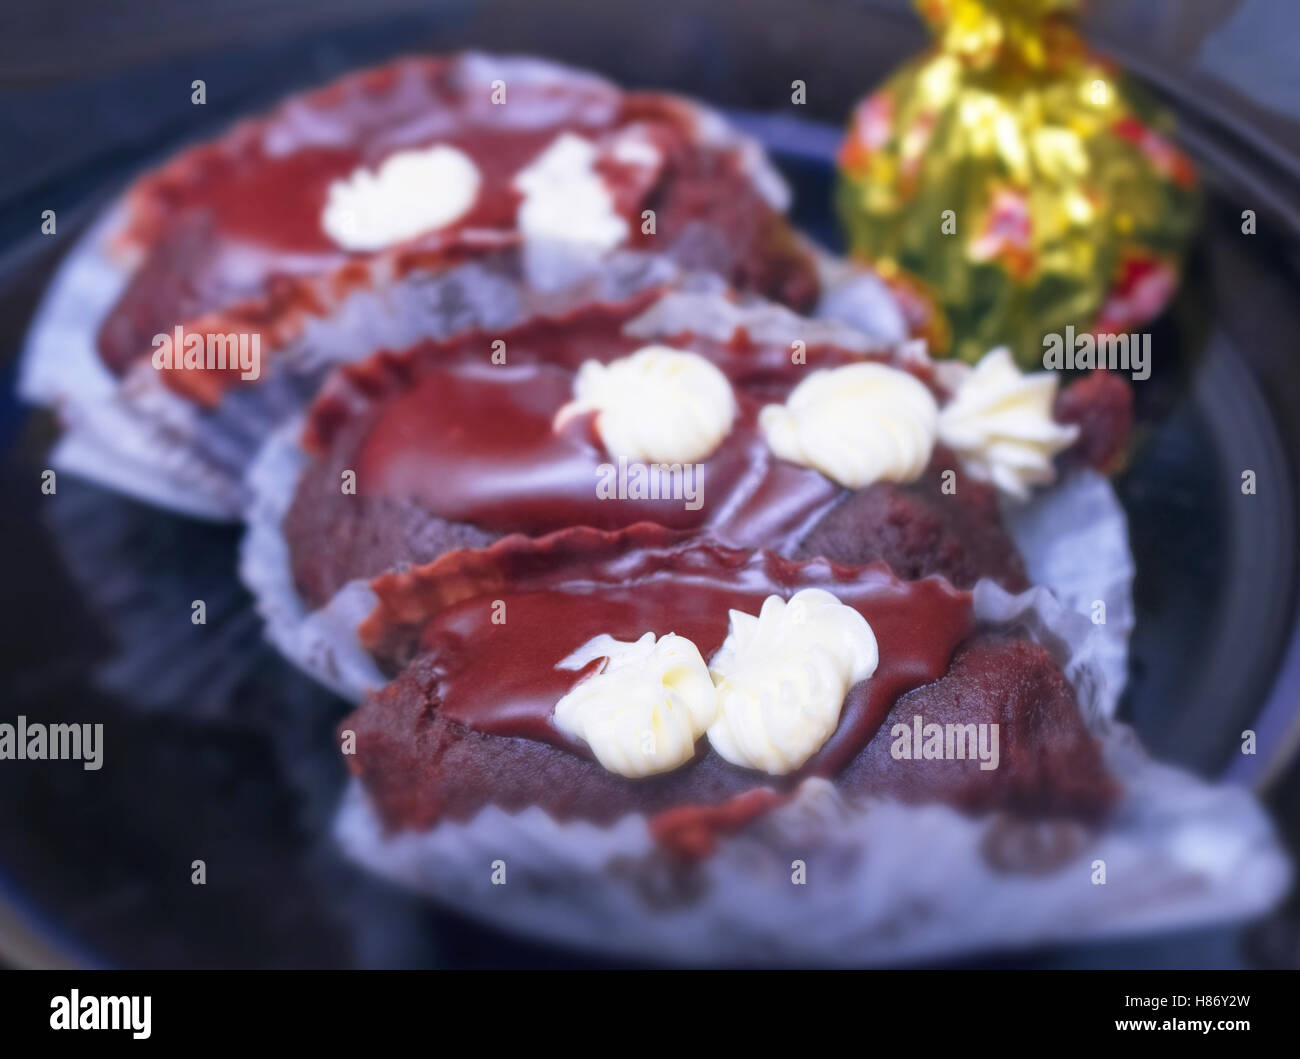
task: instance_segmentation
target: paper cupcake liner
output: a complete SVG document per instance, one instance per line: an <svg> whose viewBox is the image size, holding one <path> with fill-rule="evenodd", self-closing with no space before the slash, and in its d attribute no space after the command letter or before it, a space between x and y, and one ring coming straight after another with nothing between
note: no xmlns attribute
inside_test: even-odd
<svg viewBox="0 0 1300 1059"><path fill-rule="evenodd" d="M103 365L94 343L99 324L129 282L129 271L110 248L125 222L126 212L120 203L113 205L77 242L56 271L29 328L19 365L18 394L23 400L56 410L66 430L52 454L51 465L153 504L200 517L224 517L232 501L230 483L218 468L211 467L184 446L171 445L165 433L134 412L120 397L121 382Z"/></svg>
<svg viewBox="0 0 1300 1059"><path fill-rule="evenodd" d="M275 655L266 645L259 622L232 573L229 555L231 529L164 515L116 493L81 482L61 482L57 493L43 500L41 519L66 575L109 640L108 649L97 656L89 674L96 685L135 709L150 714L177 713L200 720L228 720L227 704L237 689L251 681L259 661ZM204 602L205 624L192 624L192 603Z"/></svg>
<svg viewBox="0 0 1300 1059"><path fill-rule="evenodd" d="M800 339L808 345L832 344L857 353L897 352L901 357L929 361L924 341L894 340L895 328L886 310L876 311L858 327L841 319L803 316L782 305L753 296L734 293L724 297L725 288L708 284L698 276L658 299L624 328L628 334L650 340L687 332L725 342L742 330L755 342L785 345ZM872 280L856 274L846 281L852 289L866 291ZM863 310L879 308L863 293Z"/></svg>
<svg viewBox="0 0 1300 1059"><path fill-rule="evenodd" d="M806 780L792 801L719 844L713 857L684 864L655 845L645 816L633 813L609 827L557 821L538 808L514 814L488 806L467 822L387 835L356 780L349 786L334 829L348 856L386 878L495 926L602 952L689 963L790 963L876 964L947 958L975 952L1104 939L1231 920L1264 912L1287 891L1291 869L1261 808L1245 790L1212 785L1148 759L1130 729L1108 720L1092 622L1066 610L1041 587L1014 597L988 581L975 591L976 616L996 623L1008 617L1053 651L1070 676L1082 711L1124 793L1110 820L1096 831L1063 821L1030 824L999 814L968 816L941 805L908 806L884 798L846 799L827 780ZM800 861L806 882L794 884Z"/></svg>
<svg viewBox="0 0 1300 1059"><path fill-rule="evenodd" d="M302 833L330 846L330 827L345 782L333 729L347 706L317 683L297 674L263 634L263 625L234 573L236 528L165 514L119 494L82 481L60 481L57 493L43 500L41 521L83 609L105 642L88 663L87 676L94 686L115 699L111 709L133 712L166 723L172 732L192 731L197 744L205 732L254 737L269 751ZM193 600L204 601L207 622L197 626L190 621ZM359 874L352 865L345 866L352 878ZM325 885L322 896L336 891Z"/></svg>
<svg viewBox="0 0 1300 1059"><path fill-rule="evenodd" d="M1127 517L1109 480L1095 470L1081 469L1070 472L1047 493L1026 504L1008 502L1003 505L1003 518L1022 555L1030 582L1048 587L1066 610L1087 616L1098 630L1088 646L1106 686L1099 693L1108 716L1113 716L1127 681L1129 640L1137 619L1132 590L1136 571L1129 540Z"/></svg>
<svg viewBox="0 0 1300 1059"><path fill-rule="evenodd" d="M298 668L347 700L358 701L369 691L387 682L357 637L357 627L377 603L367 580L356 580L343 587L324 607L309 611L298 594L293 580L288 544L281 526L293 499L297 481L308 460L297 444L302 429L301 420L293 420L278 431L262 449L249 472L250 502L247 513L247 527L240 554L240 575L264 621L266 637Z"/></svg>
<svg viewBox="0 0 1300 1059"><path fill-rule="evenodd" d="M877 341L890 345L899 345L909 341L911 329L902 307L889 287L877 273L863 264L830 253L809 240L808 246L817 264L821 295L813 314L816 318L841 323Z"/></svg>
<svg viewBox="0 0 1300 1059"><path fill-rule="evenodd" d="M532 315L559 315L588 300L616 303L650 287L708 283L657 254L625 249L576 266L568 246L530 244L524 253L498 249L466 264L394 278L382 254L367 264L369 281L341 295L327 278L313 285L317 301L328 308L322 315L294 318L288 329L297 335L275 350L263 349L263 376L256 384L236 386L215 409L204 409L171 391L146 361L121 380L105 368L95 347L97 329L130 280L131 268L116 242L127 224L129 189L73 247L55 274L28 333L20 370L19 393L25 400L57 410L66 430L53 455L54 466L165 508L212 519L238 519L247 500L242 478L260 443L288 415L302 408L331 366L365 357L379 348L400 349L424 338L444 338L468 330L505 328ZM883 286L862 270L836 261L808 245L828 286L824 300L852 319L858 328L891 340L904 334L898 313ZM678 101L694 119L698 140L735 150L756 191L776 209L787 209L790 193L760 146L707 107L685 99ZM572 78L608 85L595 76L538 60L467 53L459 59L465 76L496 77L506 70L515 83L546 83ZM531 283L523 272L565 277L561 285Z"/></svg>

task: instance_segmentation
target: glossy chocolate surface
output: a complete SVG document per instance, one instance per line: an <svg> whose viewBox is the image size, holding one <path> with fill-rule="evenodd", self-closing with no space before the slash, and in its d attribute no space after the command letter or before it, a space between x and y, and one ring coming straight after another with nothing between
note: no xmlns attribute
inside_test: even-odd
<svg viewBox="0 0 1300 1059"><path fill-rule="evenodd" d="M416 502L433 516L494 532L540 534L575 525L614 529L649 520L676 529L707 529L713 538L734 546L791 548L846 492L817 471L775 458L757 427L762 406L781 401L809 372L862 359L859 355L830 346L809 348L806 362L794 364L786 347L750 343L742 334L729 342L684 335L668 343L708 358L731 380L738 412L729 434L707 458L664 473L637 462L621 464L607 453L595 427L595 414L581 415L554 429L555 414L573 398L574 370L587 358L606 362L631 353L644 342L623 334L610 310L594 309L575 315L563 327L540 321L518 328L506 338L507 364L492 364L490 336L473 336L448 344L430 343L347 370L347 384L371 403L366 426L348 458L361 495ZM309 449L326 449L354 408L329 393L318 402L306 435ZM652 478L659 496L646 496Z"/></svg>
<svg viewBox="0 0 1300 1059"><path fill-rule="evenodd" d="M99 331L99 348L106 365L120 374L149 350L152 336L189 323L199 330L260 329L268 349L292 338L297 315L325 311L341 289L374 281L361 264L378 256L391 259L389 277L441 266L518 243L516 176L564 133L579 135L597 146L596 168L610 194L613 211L628 221L627 245L667 250L697 225L718 228L715 249L694 262L688 245L677 246L686 265L716 269L744 285L750 269L757 284L783 288L802 258L780 244L779 218L754 188L733 146L704 145L695 128L695 111L670 97L622 92L602 80L553 68L543 80L514 79L511 61L460 57L406 60L344 78L324 88L291 99L269 114L241 123L219 140L193 148L139 181L128 196L128 222L119 242L144 260ZM378 252L350 252L332 241L320 224L330 186L363 167L372 170L395 152L437 145L456 147L472 159L482 178L476 200L464 214L447 224ZM649 207L659 215L656 234L642 233L641 212ZM500 76L508 81L506 103L494 103L492 84ZM618 150L628 136L637 144L633 153ZM771 276L763 271L769 250L775 265Z"/></svg>
<svg viewBox="0 0 1300 1059"><path fill-rule="evenodd" d="M693 641L707 661L725 641L732 609L756 615L769 594L788 598L806 586L826 589L864 615L878 640L880 664L872 676L849 691L837 731L800 774L834 775L869 741L898 696L942 677L958 644L970 634L973 624L970 596L938 578L901 582L882 563L854 569L819 559L793 563L768 552L728 548L698 540L681 544L660 528L641 525L619 534L559 534L537 543L511 539L466 560L454 553L439 561L432 576L462 593L465 582L481 587L447 606L432 605L419 637L419 649L434 661L437 707L444 717L481 732L548 742L585 755L585 746L568 740L551 722L555 703L590 672L557 669L555 664L593 637L604 633L626 642L647 633L676 633ZM394 575L390 588L379 592L391 605L400 595L415 600L430 588L425 574Z"/></svg>

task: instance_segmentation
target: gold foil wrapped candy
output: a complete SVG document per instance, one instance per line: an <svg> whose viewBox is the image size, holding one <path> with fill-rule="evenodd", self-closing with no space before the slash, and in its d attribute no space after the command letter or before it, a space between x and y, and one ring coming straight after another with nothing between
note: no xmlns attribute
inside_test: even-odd
<svg viewBox="0 0 1300 1059"><path fill-rule="evenodd" d="M1116 68L1089 54L1072 21L1078 0L915 0L937 35L934 50L904 67L856 108L840 154L839 207L853 254L874 265L900 294L910 317L938 348L972 362L996 345L1009 344L1021 365L1041 367L1044 336L1065 330L1126 333L1157 314L1175 289L1183 248L1195 222L1196 179L1193 167L1158 127L1164 122L1121 78Z"/></svg>

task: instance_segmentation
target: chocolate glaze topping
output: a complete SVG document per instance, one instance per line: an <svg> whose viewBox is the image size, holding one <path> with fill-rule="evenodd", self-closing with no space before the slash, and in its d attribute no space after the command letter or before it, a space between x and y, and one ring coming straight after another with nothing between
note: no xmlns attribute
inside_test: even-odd
<svg viewBox="0 0 1300 1059"><path fill-rule="evenodd" d="M628 133L656 150L626 162L613 150L602 151L597 166L619 215L629 220L628 245L671 249L686 266L712 268L739 284L803 306L816 296L815 282L805 254L797 252L779 214L757 194L733 145L706 145L695 128L695 110L670 96L628 94L592 76L552 69L545 82L511 77L507 104L493 104L490 84L512 61L479 57L405 60L349 77L291 100L264 116L241 123L219 140L193 148L137 182L128 197L129 220L119 242L145 260L100 329L99 348L105 364L120 374L150 351L152 336L189 323L196 330L261 329L264 349L292 338L297 315L321 311L345 289L376 281L363 262L382 255L388 279L517 244L515 176L563 133L574 133L605 147ZM476 202L457 220L380 253L351 253L332 242L319 223L330 185L364 166L372 169L394 152L437 145L456 147L474 160L482 180ZM213 387L233 384L235 373L195 381L168 374L168 384L210 400ZM640 220L644 208L656 209L658 224L654 236L642 234ZM714 226L720 228L712 244L701 234Z"/></svg>
<svg viewBox="0 0 1300 1059"><path fill-rule="evenodd" d="M822 587L862 613L878 638L880 662L875 674L849 691L837 731L797 775L835 775L870 740L899 695L941 678L957 645L970 634L973 624L970 596L939 578L900 582L883 563L854 569L819 558L796 563L768 552L729 548L697 539L685 542L664 528L642 523L616 533L570 529L533 542L516 536L477 552L455 552L413 572L389 575L374 582L382 604L362 633L383 655L392 629L419 630L416 651L434 659L437 707L444 718L484 733L544 741L587 756L585 745L571 741L552 724L555 703L589 673L555 668L558 661L601 632L629 642L648 632L691 638L707 661L726 639L731 609L756 615L769 594L788 598L801 588Z"/></svg>
<svg viewBox="0 0 1300 1059"><path fill-rule="evenodd" d="M639 499L634 479L647 473L643 465L629 464L617 499L598 494L598 481L620 470L599 439L593 414L577 417L555 431L554 416L572 397L575 370L586 358L609 362L645 344L620 332L618 313L600 306L571 315L563 325L537 320L506 334L507 365L489 363L493 335L467 336L450 343L429 343L348 368L316 405L304 439L309 450L325 451L355 412L358 397L373 407L346 464L356 470L360 495L416 502L436 517L498 533L521 532L536 535L574 524L612 530L645 520L682 530L708 529L713 538L737 546L790 549L847 491L817 471L777 459L766 444L756 420L763 405L781 401L811 371L869 358L830 346L809 347L806 364L793 364L787 347L751 343L742 333L729 342L680 335L680 346L714 362L732 382L738 412L728 436L696 468L686 467L680 476L659 476L660 497ZM916 375L928 382L928 373L918 365Z"/></svg>

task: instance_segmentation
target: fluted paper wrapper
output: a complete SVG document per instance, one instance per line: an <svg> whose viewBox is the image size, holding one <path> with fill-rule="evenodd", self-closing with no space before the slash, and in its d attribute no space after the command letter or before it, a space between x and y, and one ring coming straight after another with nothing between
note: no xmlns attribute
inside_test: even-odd
<svg viewBox="0 0 1300 1059"><path fill-rule="evenodd" d="M1247 791L1209 784L1148 759L1130 729L1107 719L1106 680L1095 649L1096 629L1040 587L1014 597L986 580L975 587L975 608L982 621L1019 624L1058 656L1076 690L1081 710L1125 792L1108 823L1095 830L1063 821L1030 824L999 814L968 816L941 805L909 806L885 799L846 799L826 780L806 780L792 801L720 843L712 857L684 863L654 844L646 817L633 813L609 827L556 820L537 808L512 814L490 806L465 823L443 823L428 831L385 834L358 783L351 784L336 821L336 835L350 857L388 879L497 926L603 952L690 963L898 963L1061 942L1106 939L1261 914L1287 890L1290 868L1264 813Z"/></svg>
<svg viewBox="0 0 1300 1059"><path fill-rule="evenodd" d="M378 603L366 580L351 581L323 607L310 611L297 593L293 580L288 543L281 526L292 502L298 479L309 458L297 445L302 423L295 419L279 430L262 449L249 473L250 500L239 568L241 577L265 623L266 636L296 667L348 700L360 701L366 693L387 683L360 642L356 628Z"/></svg>
<svg viewBox="0 0 1300 1059"><path fill-rule="evenodd" d="M130 272L109 248L126 221L123 205L114 204L74 246L55 273L29 329L20 363L18 393L24 400L56 410L65 429L50 458L53 466L164 508L202 517L223 517L236 503L236 490L223 472L201 457L171 430L136 411L126 396L127 386L104 367L95 345L100 324L129 281ZM174 397L178 415L188 408Z"/></svg>

